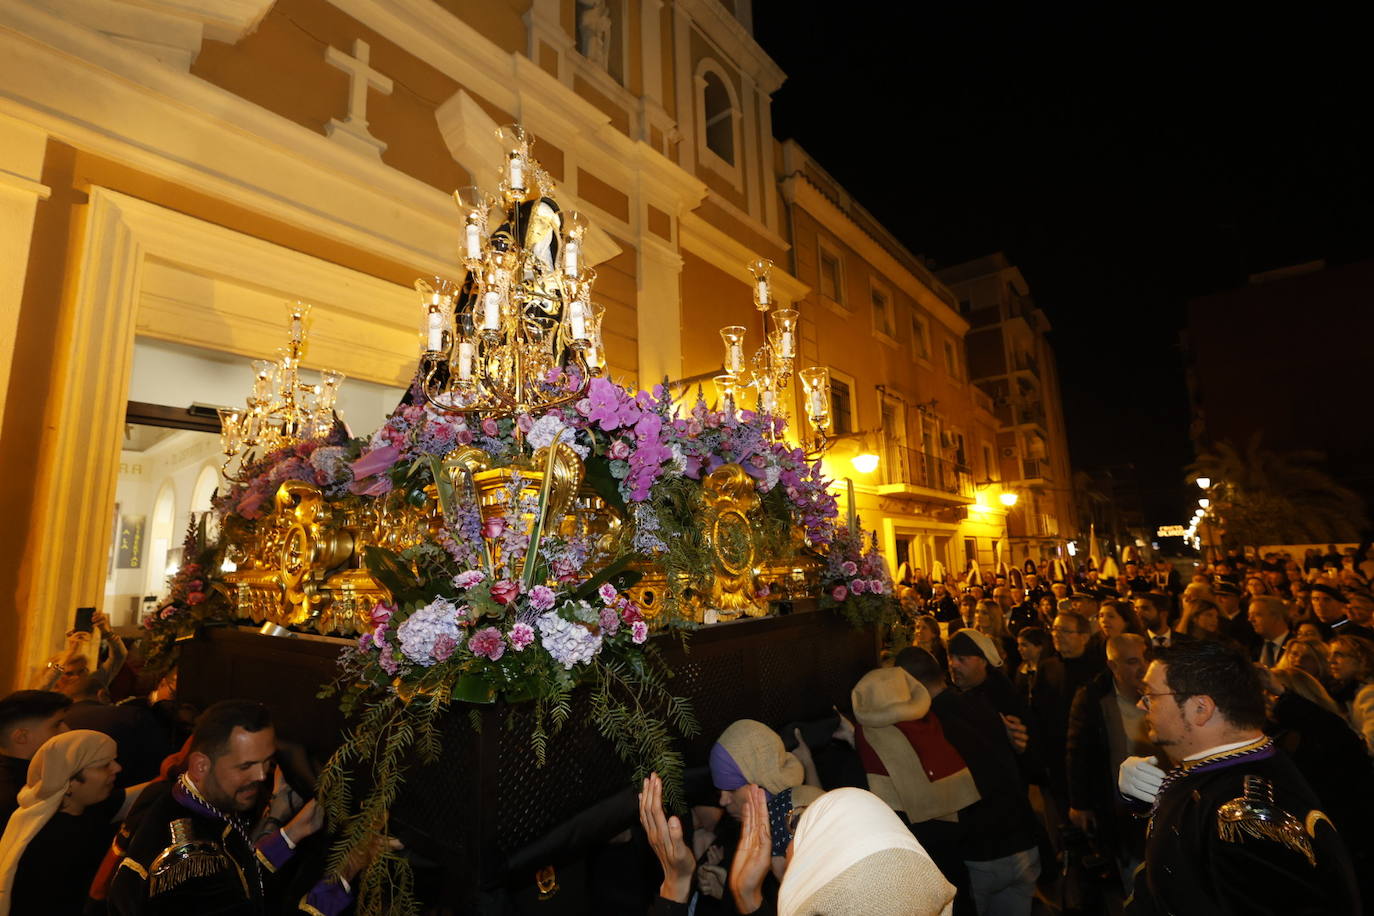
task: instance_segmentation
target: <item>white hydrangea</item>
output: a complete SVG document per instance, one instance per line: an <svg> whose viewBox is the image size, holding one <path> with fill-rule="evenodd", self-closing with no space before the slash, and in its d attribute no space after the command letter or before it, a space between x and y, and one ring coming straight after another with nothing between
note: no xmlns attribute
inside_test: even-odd
<svg viewBox="0 0 1374 916"><path fill-rule="evenodd" d="M535 421L525 438L532 448L536 450L548 446L556 441L562 441L570 445L579 456L584 459L588 456L589 450L575 441L573 430L566 425L561 417L556 414L548 414Z"/></svg>
<svg viewBox="0 0 1374 916"><path fill-rule="evenodd" d="M537 621L542 646L557 661L569 670L575 665L588 662L600 651L603 637L578 624L564 619L552 611L539 617Z"/></svg>
<svg viewBox="0 0 1374 916"><path fill-rule="evenodd" d="M426 667L435 664L434 649L436 641L442 636L448 636L455 644L461 640L457 617L457 607L453 602L437 596L434 601L416 611L397 627L396 634L403 654L416 663Z"/></svg>

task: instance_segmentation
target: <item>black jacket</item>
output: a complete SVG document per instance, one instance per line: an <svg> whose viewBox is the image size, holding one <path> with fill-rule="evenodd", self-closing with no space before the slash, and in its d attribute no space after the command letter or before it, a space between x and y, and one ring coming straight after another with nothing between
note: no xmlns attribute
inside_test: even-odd
<svg viewBox="0 0 1374 916"><path fill-rule="evenodd" d="M1121 727L1114 680L1109 672L1104 672L1079 689L1072 704L1066 742L1067 789L1071 808L1090 811L1096 816L1099 845L1103 852L1118 851L1138 857L1143 836L1143 823L1127 811L1117 790L1117 774L1111 755L1110 730Z"/></svg>
<svg viewBox="0 0 1374 916"><path fill-rule="evenodd" d="M948 740L963 758L973 777L982 799L959 811L959 822L963 829L963 859L970 861L988 861L1032 848L1036 846L1035 823L1016 757L997 711L983 698L975 694L960 694L950 688L933 697L931 709L938 719Z"/></svg>
<svg viewBox="0 0 1374 916"><path fill-rule="evenodd" d="M1316 797L1288 756L1279 751L1264 759L1247 756L1213 770L1199 764L1163 789L1150 820L1144 867L1136 873L1134 892L1126 907L1126 916L1151 916L1168 913L1183 916L1261 916L1351 916L1361 912L1351 862L1336 830L1322 812ZM1272 831L1222 831L1218 811L1230 801L1243 797L1245 776L1260 776L1274 789L1274 806L1293 816L1300 827L1295 834L1309 841L1315 862L1300 851L1271 836Z"/></svg>

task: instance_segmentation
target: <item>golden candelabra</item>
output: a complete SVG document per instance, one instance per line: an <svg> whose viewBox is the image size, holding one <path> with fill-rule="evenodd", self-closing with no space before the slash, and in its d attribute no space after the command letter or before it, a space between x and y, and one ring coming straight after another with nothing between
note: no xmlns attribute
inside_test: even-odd
<svg viewBox="0 0 1374 916"><path fill-rule="evenodd" d="M584 266L583 249L588 224L578 212L562 213L552 195L552 181L530 152L532 138L519 126L509 125L497 131L506 151L496 199L475 188L459 189L454 196L464 214L463 260L466 276L461 285L442 278L415 282L423 304L420 383L426 400L442 411L487 416L509 416L538 411L582 398L589 380L603 372L602 307L590 301L595 271ZM555 369L576 376L576 385L557 382Z"/></svg>
<svg viewBox="0 0 1374 916"><path fill-rule="evenodd" d="M287 303L288 346L279 350L278 360L253 360L254 384L244 409L220 408L222 450L225 456L221 471L228 480L239 480L230 470L237 458L239 475L255 458L306 439L327 435L334 423L334 407L345 374L332 370L323 370L319 384L307 384L300 379L300 366L306 343L305 320L312 308L306 302Z"/></svg>
<svg viewBox="0 0 1374 916"><path fill-rule="evenodd" d="M752 293L758 312L768 313L772 326L763 345L747 361L745 347L746 327L736 325L722 328L720 332L725 348L724 373L714 379L721 409L735 409L745 389L754 388L757 395L757 408L760 413L786 417L788 412L786 398L797 354L798 311L788 308L774 308L770 282L772 261L760 258L748 265L754 280ZM796 372L803 389L804 409L812 428L812 434L806 444L809 451L816 452L823 449L830 424L828 368L810 367Z"/></svg>

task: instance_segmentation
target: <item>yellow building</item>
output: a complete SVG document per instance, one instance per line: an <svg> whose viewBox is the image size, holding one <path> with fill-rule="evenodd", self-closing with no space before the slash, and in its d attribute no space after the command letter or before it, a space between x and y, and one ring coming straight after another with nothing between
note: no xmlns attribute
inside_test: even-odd
<svg viewBox="0 0 1374 916"><path fill-rule="evenodd" d="M596 267L613 376L630 384L709 377L722 365L718 328L750 319L749 261L770 257L777 304L801 303L807 357L830 367L847 388L847 428L879 451L878 471L855 477L867 525L881 529L888 556L960 566L969 549L987 562L1005 521L989 481L999 479L991 402L968 383L956 300L797 149L774 144L768 99L785 77L752 39L749 0L99 0L11 0L0 5L0 363L0 511L1 685L23 683L60 644L77 606L103 606L117 625L137 622L142 597L159 592L190 515L207 510L218 464L213 406L241 404L251 384L246 360L269 356L284 342L282 301L314 303L305 369L346 372L341 413L359 434L376 426L408 380L418 355L416 277L456 272L460 225L450 192L494 174L496 125L519 120L538 138L536 153L560 188L560 204L586 212L594 226L585 254Z"/></svg>

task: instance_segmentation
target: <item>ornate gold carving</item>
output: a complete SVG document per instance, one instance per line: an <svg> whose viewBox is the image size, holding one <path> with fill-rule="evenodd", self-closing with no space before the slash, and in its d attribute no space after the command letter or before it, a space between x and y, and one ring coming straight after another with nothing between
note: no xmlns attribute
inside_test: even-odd
<svg viewBox="0 0 1374 916"><path fill-rule="evenodd" d="M708 475L704 481L704 501L707 507L703 526L714 560L714 575L706 605L716 610L720 619L732 619L742 614L755 617L767 615L767 606L756 600L757 585L755 569L756 555L755 535L749 514L758 508L759 500L753 479L737 464L727 464Z"/></svg>

